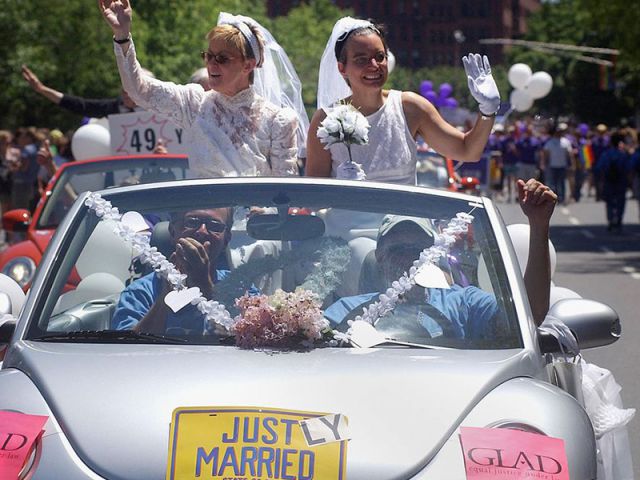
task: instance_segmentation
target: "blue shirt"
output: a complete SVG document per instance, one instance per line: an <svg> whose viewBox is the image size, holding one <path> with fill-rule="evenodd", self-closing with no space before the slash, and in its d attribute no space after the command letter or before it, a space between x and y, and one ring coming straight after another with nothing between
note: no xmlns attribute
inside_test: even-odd
<svg viewBox="0 0 640 480"><path fill-rule="evenodd" d="M519 155L519 162L524 164L535 165L537 164L537 160L536 155L540 147L540 143L535 137L529 136L525 136L517 142L518 151Z"/></svg>
<svg viewBox="0 0 640 480"><path fill-rule="evenodd" d="M620 193L625 192L628 187L628 176L631 170L631 157L626 151L622 151L614 147L609 147L602 155L598 161L594 169L595 173L599 175L604 180L603 189L603 194L616 193Z"/></svg>
<svg viewBox="0 0 640 480"><path fill-rule="evenodd" d="M121 330L131 330L146 315L156 301L162 290L162 283L161 278L155 271L130 284L121 294L116 310L111 322L112 329ZM175 313L169 310L166 323L166 329L174 327L190 330L200 335L204 330L204 318L194 305L188 305ZM216 270L217 281L224 279L230 272L226 270Z"/></svg>
<svg viewBox="0 0 640 480"><path fill-rule="evenodd" d="M493 296L474 286L462 287L455 284L448 289L428 288L429 303L451 321L455 338L485 338L489 331L491 319L495 316L498 311L497 302ZM325 310L324 316L335 325L341 323L348 314L378 296L378 292L364 294L342 298ZM429 332L433 338L443 334L441 327L436 321L426 315L420 315L420 320L424 328Z"/></svg>

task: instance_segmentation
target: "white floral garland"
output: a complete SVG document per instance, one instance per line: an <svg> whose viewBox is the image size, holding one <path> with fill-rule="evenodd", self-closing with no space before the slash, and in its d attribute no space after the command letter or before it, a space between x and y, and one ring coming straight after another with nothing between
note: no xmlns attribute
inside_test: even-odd
<svg viewBox="0 0 640 480"><path fill-rule="evenodd" d="M157 248L151 246L149 236L136 231L122 221L122 217L117 208L112 206L110 202L102 198L99 194L90 192L84 203L100 220L112 220L116 222L114 232L124 240L132 245L134 251L142 263L150 265L155 271L169 283L174 291L186 289L186 275L181 273ZM226 307L217 301L209 300L201 296L192 300L191 304L195 305L199 312L205 316L206 325L210 325L212 322L221 326L228 332L234 322Z"/></svg>
<svg viewBox="0 0 640 480"><path fill-rule="evenodd" d="M473 216L468 213L460 212L450 221L440 234L435 234L434 245L421 251L419 258L413 262L413 266L388 288L385 293L380 294L379 300L363 309L363 314L354 319L364 321L374 325L381 318L393 310L403 294L407 293L415 284L415 276L419 269L426 264L435 264L449 253L451 247L456 241L458 236L467 233L469 224L473 221ZM342 335L338 335L340 340L344 339Z"/></svg>

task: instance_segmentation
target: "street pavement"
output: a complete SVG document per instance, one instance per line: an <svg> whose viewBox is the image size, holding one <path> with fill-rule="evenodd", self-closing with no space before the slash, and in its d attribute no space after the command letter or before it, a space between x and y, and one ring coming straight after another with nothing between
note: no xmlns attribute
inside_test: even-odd
<svg viewBox="0 0 640 480"><path fill-rule="evenodd" d="M583 297L606 303L616 310L622 321L622 338L610 346L582 351L585 360L611 371L622 388L621 394L625 408L637 408L637 414L628 427L636 478L640 478L640 383L638 373L640 362L640 265L640 230L638 200L628 200L623 223L623 230L620 234L608 232L604 204L588 197L577 203L557 206L551 221L551 240L557 252L556 270L553 279L555 285L573 290ZM507 225L514 223L527 223L517 203L496 202Z"/></svg>

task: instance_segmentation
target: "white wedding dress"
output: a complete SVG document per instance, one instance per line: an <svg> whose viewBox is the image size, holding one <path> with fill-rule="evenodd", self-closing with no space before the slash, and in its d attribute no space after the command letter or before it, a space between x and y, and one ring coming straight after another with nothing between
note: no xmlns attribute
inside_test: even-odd
<svg viewBox="0 0 640 480"><path fill-rule="evenodd" d="M366 117L370 125L369 136L369 142L365 145L351 145L351 152L353 161L360 164L366 175L366 180L409 185L416 185L417 145L409 130L402 106L401 92L396 90L390 90L383 106L376 112ZM340 143L329 146L332 159L332 177L337 177L337 167L344 162L349 160L347 148L344 144ZM327 114L332 110L325 109Z"/></svg>
<svg viewBox="0 0 640 480"><path fill-rule="evenodd" d="M164 115L183 130L183 142L187 147L192 176L201 177L246 176L276 176L297 175L297 147L296 130L298 123L296 113L291 109L278 107L254 93L251 87L231 97L211 90L207 92L198 84L180 85L169 82L163 82L145 75L136 57L135 47L132 40L125 56L120 45L114 45L118 67L124 89L136 103L147 110Z"/></svg>

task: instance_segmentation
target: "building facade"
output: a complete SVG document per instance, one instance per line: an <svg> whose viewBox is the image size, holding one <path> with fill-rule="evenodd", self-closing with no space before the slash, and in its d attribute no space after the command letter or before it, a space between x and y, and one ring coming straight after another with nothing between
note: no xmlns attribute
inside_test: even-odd
<svg viewBox="0 0 640 480"><path fill-rule="evenodd" d="M396 57L399 64L407 67L414 68L442 65L459 65L461 56L470 52L487 53L494 64L502 63L505 46L499 45L480 45L479 40L489 38L520 38L526 31L526 22L529 15L540 7L541 0L421 0L403 0L381 1L359 0L332 0L338 7L352 9L358 18L370 18L385 25L388 31L387 42ZM284 15L301 1L294 0L267 0L270 16Z"/></svg>

